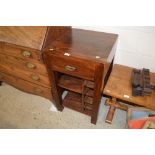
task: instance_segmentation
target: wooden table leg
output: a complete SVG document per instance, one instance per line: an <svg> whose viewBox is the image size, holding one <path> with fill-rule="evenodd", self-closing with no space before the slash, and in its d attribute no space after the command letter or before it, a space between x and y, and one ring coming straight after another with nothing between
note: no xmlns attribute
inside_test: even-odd
<svg viewBox="0 0 155 155"><path fill-rule="evenodd" d="M2 85L2 81L0 81L0 87Z"/></svg>
<svg viewBox="0 0 155 155"><path fill-rule="evenodd" d="M128 110L128 107L125 105L118 103L116 98L111 98L113 99L108 99L105 101L105 105L108 106L110 106L108 113L106 117L106 118L105 122L110 123L111 125L115 111L116 108L126 111Z"/></svg>

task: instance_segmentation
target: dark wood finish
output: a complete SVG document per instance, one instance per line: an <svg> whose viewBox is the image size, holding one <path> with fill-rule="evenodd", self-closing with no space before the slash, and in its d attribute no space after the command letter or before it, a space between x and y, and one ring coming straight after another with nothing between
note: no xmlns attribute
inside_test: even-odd
<svg viewBox="0 0 155 155"><path fill-rule="evenodd" d="M15 76L30 82L40 85L47 87L50 87L50 82L47 76L43 76L43 75L31 72L26 71L21 69L16 68L16 66L6 65L4 65L0 63L0 72L3 72L12 76Z"/></svg>
<svg viewBox="0 0 155 155"><path fill-rule="evenodd" d="M62 75L59 80L58 82L58 86L63 88L68 89L75 92L80 93L82 93L82 87L83 81L81 79L73 77L66 75Z"/></svg>
<svg viewBox="0 0 155 155"><path fill-rule="evenodd" d="M47 76L47 70L44 64L43 64L39 62L30 61L21 59L22 58L11 56L9 56L5 54L0 54L0 64L13 66L17 68L22 70L31 72L44 75Z"/></svg>
<svg viewBox="0 0 155 155"><path fill-rule="evenodd" d="M68 32L72 32L70 31L72 30L70 26L50 26L52 27L48 27L44 43L43 48L45 48L49 46L50 46L50 45L53 41L57 40L63 35Z"/></svg>
<svg viewBox="0 0 155 155"><path fill-rule="evenodd" d="M94 80L95 81L94 84L94 95L93 106L93 110L91 118L91 123L92 123L96 124L98 113L99 105L101 100L103 87L104 85L103 79L104 73L104 65L100 63L96 68Z"/></svg>
<svg viewBox="0 0 155 155"><path fill-rule="evenodd" d="M60 74L51 70L51 68L47 66L50 66L50 62L49 61L45 61L47 68L47 70L49 74L49 79L51 84L52 84L51 88L52 86L51 92L54 99L54 102L53 102L59 111L62 111L64 108L62 104L62 96L61 98L62 93L62 89L60 87L59 88L57 84L60 77ZM45 55L44 53L44 60L47 60L48 59L48 55Z"/></svg>
<svg viewBox="0 0 155 155"><path fill-rule="evenodd" d="M110 64L113 62L113 58L115 53L115 49L116 45L117 35L113 34L104 33L75 29L71 29L65 33L58 39L54 41L53 40L44 46L43 57L48 69L48 74L50 78L52 84L52 88L53 98L57 107L61 107L65 106L75 110L91 116L91 122L96 124L97 120L99 106L102 95L103 88L104 84L104 80L110 68ZM62 88L69 91L67 95L64 100L62 100L61 93ZM67 79L64 78L67 77Z"/></svg>
<svg viewBox="0 0 155 155"><path fill-rule="evenodd" d="M94 82L92 81L86 81L86 86L89 88L94 89Z"/></svg>
<svg viewBox="0 0 155 155"><path fill-rule="evenodd" d="M107 84L104 90L104 94L112 97L116 99L114 100L118 99L126 102L129 104L134 104L136 105L145 107L149 109L155 110L155 92L154 90L151 96L137 97L139 96L132 96L132 87L131 78L132 70L133 68L125 66L119 65L114 65L113 69ZM150 73L150 80L153 85L155 84L155 73ZM123 109L121 105L121 108L120 105L118 102L112 102L115 104L113 105L115 108L119 108L125 110L127 109ZM112 122L112 119L111 120Z"/></svg>
<svg viewBox="0 0 155 155"><path fill-rule="evenodd" d="M90 89L86 89L86 96L93 97L94 97L94 90Z"/></svg>
<svg viewBox="0 0 155 155"><path fill-rule="evenodd" d="M62 50L68 53L72 56L74 56L82 58L90 59L94 60L98 62L103 62L103 63L108 60L110 62L112 61L113 57L115 54L115 47L117 36L116 34L112 34L108 33L91 31L85 30L75 29L71 29L59 38L58 40L52 41L44 47L44 50L54 49L55 50ZM100 57L101 58L96 58L96 56Z"/></svg>
<svg viewBox="0 0 155 155"><path fill-rule="evenodd" d="M41 86L27 81L16 77L15 76L11 76L8 74L7 74L0 72L0 81L3 81L23 91L33 94L41 96L46 98L50 100L52 100L52 94L50 92L50 88Z"/></svg>
<svg viewBox="0 0 155 155"><path fill-rule="evenodd" d="M66 107L70 108L79 112L85 113L83 114L90 115L91 117L92 110L88 110L90 109L88 107L84 107L86 108L82 111L81 111L82 99L82 95L77 93L71 92L69 92L66 96L64 100L63 101L63 105Z"/></svg>
<svg viewBox="0 0 155 155"><path fill-rule="evenodd" d="M57 50L59 51L54 51L49 53L49 56L52 61L50 63L52 67L53 70L56 71L68 74L74 76L75 76L86 79L90 80L94 80L94 76L95 66L97 64L92 61L87 61L84 59L82 59L78 58L78 59L74 56L67 56L65 55L65 51L61 51ZM73 70L71 70L67 69L68 66L73 68ZM76 62L75 60L76 58ZM84 66L86 67L83 67Z"/></svg>
<svg viewBox="0 0 155 155"><path fill-rule="evenodd" d="M69 30L69 27L55 27L37 26L39 27L33 26L27 26L29 27L23 26L1 26L0 29L0 73L3 74L3 78L1 80L21 90L34 94L38 95L43 96L50 99L51 101L51 89L52 83L50 83L46 68L42 60L42 50L44 45L49 43L47 42L49 37L52 41L53 41L57 39L64 33Z"/></svg>
<svg viewBox="0 0 155 155"><path fill-rule="evenodd" d="M47 28L48 27L42 26L0 26L0 41L9 43L17 45L31 48L39 50L43 49L42 48L43 42L46 34Z"/></svg>
<svg viewBox="0 0 155 155"><path fill-rule="evenodd" d="M41 58L40 53L40 51L29 48L16 45L8 43L2 42L0 42L0 53L10 56L12 56L20 58L24 60L26 60L36 62L40 62ZM30 53L30 55L28 56L24 56L24 52L26 51Z"/></svg>

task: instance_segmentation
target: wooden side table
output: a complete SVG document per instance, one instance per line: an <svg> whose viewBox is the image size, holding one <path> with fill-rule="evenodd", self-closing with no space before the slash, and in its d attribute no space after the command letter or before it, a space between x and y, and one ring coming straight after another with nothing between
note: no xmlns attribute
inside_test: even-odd
<svg viewBox="0 0 155 155"><path fill-rule="evenodd" d="M48 73L52 84L52 92L56 107L61 111L62 111L64 107L67 107L91 116L91 122L96 124L99 106L102 95L103 88L111 69L116 47L117 35L100 32L96 32L76 29L73 29L69 32L68 32L62 37L58 40L50 43L52 44L48 44L44 50L43 54L44 60L46 64L48 69ZM62 100L62 94L66 89L68 92L65 98Z"/></svg>
<svg viewBox="0 0 155 155"><path fill-rule="evenodd" d="M106 86L105 85L104 94L105 94L111 97L111 99L107 99L105 103L105 105L109 105L110 106L109 111L107 115L106 120L107 123L111 123L113 118L114 113L116 108L127 111L128 107L123 104L121 104L117 101L119 100L126 101L130 104L130 103L147 108L153 110L155 110L155 91L153 92L151 96L137 97L132 96L131 78L132 68L125 66L119 65L115 64L117 65L114 65L113 69ZM154 86L155 82L155 73L151 73L150 75L151 77L151 81Z"/></svg>

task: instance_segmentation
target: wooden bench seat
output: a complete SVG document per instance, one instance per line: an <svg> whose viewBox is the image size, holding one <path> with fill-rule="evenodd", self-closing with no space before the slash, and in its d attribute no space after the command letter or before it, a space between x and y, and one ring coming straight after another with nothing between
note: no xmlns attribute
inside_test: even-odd
<svg viewBox="0 0 155 155"><path fill-rule="evenodd" d="M105 103L105 105L109 105L110 106L109 111L107 115L106 120L107 123L111 123L112 121L115 110L117 108L124 110L126 110L129 108L123 104L121 104L117 101L119 100L126 101L130 104L131 103L140 106L145 107L152 110L155 110L155 92L154 90L151 96L137 97L132 96L131 76L132 70L134 68L132 68L125 66L115 64L113 68L112 72L106 85L103 93L111 97L111 99L107 99ZM154 86L155 84L155 73L150 73L151 78L151 82Z"/></svg>

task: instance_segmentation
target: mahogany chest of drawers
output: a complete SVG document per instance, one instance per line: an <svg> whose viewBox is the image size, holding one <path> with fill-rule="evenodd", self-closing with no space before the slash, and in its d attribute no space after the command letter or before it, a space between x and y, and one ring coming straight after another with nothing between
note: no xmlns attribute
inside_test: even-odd
<svg viewBox="0 0 155 155"><path fill-rule="evenodd" d="M115 34L111 34L100 32L96 32L77 29L73 29L65 33L59 39L52 42L46 46L43 50L43 57L47 67L50 80L52 84L51 89L52 87L52 93L54 102L58 109L62 111L64 107L67 107L83 113L91 116L91 122L96 124L99 106L100 101L102 96L103 88L109 75L111 71L114 56L116 51L117 35ZM63 100L62 96L64 91L67 91L67 94Z"/></svg>
<svg viewBox="0 0 155 155"><path fill-rule="evenodd" d="M34 94L45 97L46 98L52 100L51 87L51 85L48 77L47 70L42 60L42 50L44 46L44 44L48 45L48 40L46 43L47 38L50 38L50 41L56 40L58 38L64 33L70 29L70 27L54 27L38 26L40 27L32 26L25 27L23 26L10 26L12 27L6 26L1 26L0 29L0 83L3 81L17 88L26 92Z"/></svg>

